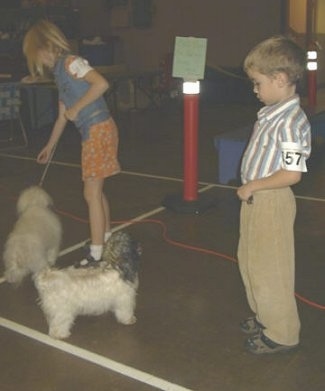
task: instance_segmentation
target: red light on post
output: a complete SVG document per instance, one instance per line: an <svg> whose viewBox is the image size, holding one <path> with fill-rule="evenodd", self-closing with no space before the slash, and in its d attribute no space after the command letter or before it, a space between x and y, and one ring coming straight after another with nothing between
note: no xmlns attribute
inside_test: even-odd
<svg viewBox="0 0 325 391"><path fill-rule="evenodd" d="M309 109L310 111L314 111L317 101L317 67L318 69L317 60L317 51L315 50L311 50L307 51L307 61L308 83L308 103Z"/></svg>

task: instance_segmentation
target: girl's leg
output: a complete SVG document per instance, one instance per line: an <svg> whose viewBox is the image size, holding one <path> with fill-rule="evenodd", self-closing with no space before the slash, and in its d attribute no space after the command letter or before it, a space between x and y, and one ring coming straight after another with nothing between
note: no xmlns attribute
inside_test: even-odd
<svg viewBox="0 0 325 391"><path fill-rule="evenodd" d="M106 229L108 213L108 204L106 198L104 202L103 189L104 179L100 178L101 179L86 179L84 182L84 197L88 205L90 228L90 233L91 241L92 245L103 245L104 241L104 234Z"/></svg>
<svg viewBox="0 0 325 391"><path fill-rule="evenodd" d="M104 242L110 237L110 233L108 233L110 225L109 214L109 205L107 199L103 193L104 178L96 179L93 178L84 180L84 197L88 206L90 230L91 243L89 248L90 252L87 257L86 257L79 262L75 264L75 267L83 267L94 266L96 262L101 260Z"/></svg>
<svg viewBox="0 0 325 391"><path fill-rule="evenodd" d="M111 232L110 231L110 211L109 204L107 198L103 192L102 193L102 199L103 207L105 218L105 233Z"/></svg>
<svg viewBox="0 0 325 391"><path fill-rule="evenodd" d="M121 170L117 158L117 152L118 138L116 125L111 117L110 119L101 123L92 126L89 131L89 138L82 142L82 178L84 182L84 197L88 205L89 214L91 243L90 248L90 262L88 262L88 256L86 260L82 260L79 266L87 266L95 260L100 260L102 254L104 242L110 237L110 211L108 201L103 192L104 178L117 174Z"/></svg>

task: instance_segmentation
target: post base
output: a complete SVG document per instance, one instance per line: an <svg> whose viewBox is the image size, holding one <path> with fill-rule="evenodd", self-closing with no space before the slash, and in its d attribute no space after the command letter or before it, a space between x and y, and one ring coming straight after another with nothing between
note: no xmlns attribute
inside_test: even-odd
<svg viewBox="0 0 325 391"><path fill-rule="evenodd" d="M184 214L199 214L203 213L209 209L216 206L217 202L216 199L211 198L204 194L199 194L198 199L193 201L188 201L184 200L182 194L171 194L173 195L168 195L162 200L162 205L168 209L174 212Z"/></svg>

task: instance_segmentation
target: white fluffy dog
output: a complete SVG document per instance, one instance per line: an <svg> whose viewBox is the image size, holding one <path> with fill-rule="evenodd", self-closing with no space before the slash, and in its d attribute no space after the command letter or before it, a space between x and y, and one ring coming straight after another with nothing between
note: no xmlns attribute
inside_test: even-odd
<svg viewBox="0 0 325 391"><path fill-rule="evenodd" d="M135 323L136 319L134 313L136 302L136 293L138 285L138 264L141 252L139 244L131 239L129 235L123 232L117 232L112 235L104 248L103 261L99 263L98 267L78 268L71 267L59 270L48 268L34 275L34 282L39 294L41 307L46 317L49 327L49 335L54 338L61 339L69 337L75 318L79 315L99 315L109 311L113 312L118 322L127 325Z"/></svg>
<svg viewBox="0 0 325 391"><path fill-rule="evenodd" d="M53 265L57 258L61 242L62 232L62 228L61 223L58 217L51 209L53 202L48 193L38 186L33 186L24 190L19 197L17 203L17 207L18 219L5 244L4 252L3 256L5 268L4 278L10 283L19 284L27 274L35 274L49 265Z"/></svg>

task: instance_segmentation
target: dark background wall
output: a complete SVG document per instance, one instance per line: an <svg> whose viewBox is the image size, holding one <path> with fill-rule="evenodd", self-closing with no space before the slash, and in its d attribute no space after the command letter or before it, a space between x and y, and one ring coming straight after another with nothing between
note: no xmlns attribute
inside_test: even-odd
<svg viewBox="0 0 325 391"><path fill-rule="evenodd" d="M269 36L283 31L283 12L285 0L130 0L126 1L120 0L80 0L77 2L80 10L80 30L82 36L94 36L99 35L105 38L111 35L120 36L120 42L117 46L116 56L118 62L123 61L133 68L156 68L163 56L173 50L175 36L187 36L204 37L208 39L207 54L207 64L214 66L239 66L248 50L257 42ZM134 5L140 7L144 13L142 22L135 13Z"/></svg>
<svg viewBox="0 0 325 391"><path fill-rule="evenodd" d="M211 68L224 67L228 69L240 69L243 59L251 47L266 37L283 32L286 28L286 8L287 0L91 0L49 1L35 8L35 4L22 7L18 4L26 4L27 0L23 3L7 4L0 1L0 31L10 35L0 40L0 52L1 56L0 67L1 73L14 73L17 80L27 71L21 51L21 41L27 27L40 17L48 17L60 26L71 41L74 50L89 59L93 65L108 65L124 63L131 70L156 69L167 54L173 52L176 36L190 36L207 38L207 48L206 65ZM100 37L107 45L89 46L89 41L95 37ZM17 68L17 64L23 64Z"/></svg>

